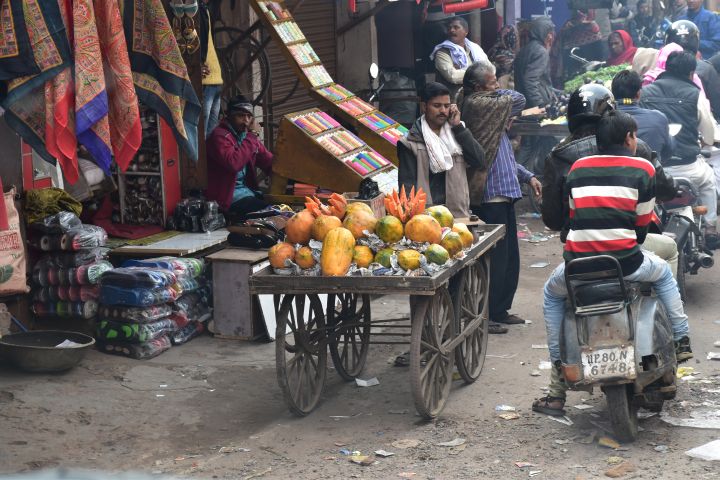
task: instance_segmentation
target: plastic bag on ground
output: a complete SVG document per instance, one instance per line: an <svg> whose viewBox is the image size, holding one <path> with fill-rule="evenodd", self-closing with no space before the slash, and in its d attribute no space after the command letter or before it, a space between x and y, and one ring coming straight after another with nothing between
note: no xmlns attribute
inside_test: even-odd
<svg viewBox="0 0 720 480"><path fill-rule="evenodd" d="M164 335L173 333L178 330L177 325L170 319L167 318L144 324L132 323L128 323L105 320L98 321L96 327L96 338L105 341L118 341L126 343L144 343Z"/></svg>
<svg viewBox="0 0 720 480"><path fill-rule="evenodd" d="M164 335L148 342L140 344L131 344L122 342L110 341L102 341L98 342L98 349L103 352L113 354L120 355L136 359L147 359L152 358L160 354L172 347L170 336Z"/></svg>

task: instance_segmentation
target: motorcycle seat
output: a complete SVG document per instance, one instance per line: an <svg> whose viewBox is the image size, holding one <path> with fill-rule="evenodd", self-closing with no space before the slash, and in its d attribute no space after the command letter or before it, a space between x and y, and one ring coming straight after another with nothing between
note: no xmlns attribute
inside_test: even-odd
<svg viewBox="0 0 720 480"><path fill-rule="evenodd" d="M575 304L579 307L602 304L616 303L625 301L622 288L618 281L602 281L589 283L577 286L574 289Z"/></svg>

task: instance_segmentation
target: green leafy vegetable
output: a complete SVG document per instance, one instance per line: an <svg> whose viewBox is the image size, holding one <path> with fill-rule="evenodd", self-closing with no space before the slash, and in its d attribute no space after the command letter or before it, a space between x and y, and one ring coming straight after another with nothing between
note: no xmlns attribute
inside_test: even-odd
<svg viewBox="0 0 720 480"><path fill-rule="evenodd" d="M621 65L605 67L597 70L583 73L566 82L564 86L564 90L569 93L571 93L581 86L587 83L593 83L600 82L605 84L611 81L615 75L621 71L628 69L630 65L624 64Z"/></svg>

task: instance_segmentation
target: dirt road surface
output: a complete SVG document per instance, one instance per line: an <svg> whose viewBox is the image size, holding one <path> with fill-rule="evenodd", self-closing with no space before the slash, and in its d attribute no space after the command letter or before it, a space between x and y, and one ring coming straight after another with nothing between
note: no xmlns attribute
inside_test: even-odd
<svg viewBox="0 0 720 480"><path fill-rule="evenodd" d="M427 423L416 416L411 397L408 368L392 366L392 360L404 350L398 346L373 346L363 378L377 377L381 384L364 389L344 382L331 369L320 407L305 419L289 414L276 382L273 344L245 343L202 337L148 361L138 361L91 352L79 367L63 375L27 375L0 364L0 473L27 471L61 466L111 470L138 470L150 473L199 478L291 478L314 479L340 478L489 479L599 479L618 462L627 461L636 469L622 477L640 479L720 479L720 464L691 458L683 452L719 438L720 430L671 426L656 415L642 420L639 440L615 450L598 445L599 438L610 433L607 409L603 394L570 393L567 406L572 425L566 425L530 411L531 400L542 395L549 373L538 366L547 359L547 350L531 347L546 343L541 307L543 282L562 257L558 238L536 243L521 241L521 281L513 310L533 323L511 327L510 334L490 336L488 355L481 378L470 387L456 381L447 407L438 421ZM720 422L720 362L705 359L720 336L720 298L717 293L720 265L688 279L691 335L696 358L687 365L694 368L694 381L681 381L677 400L666 403L666 413L677 418L707 418L699 423ZM406 297L382 297L372 301L374 319L407 317L409 309ZM356 451L372 457L377 449L395 453L369 466L354 465L344 453ZM496 405L515 406L520 417L509 421L498 417ZM547 234L538 219L519 218L529 231ZM456 448L437 445L459 438L465 442ZM529 268L539 262L549 262L549 267ZM534 464L520 469L515 462Z"/></svg>

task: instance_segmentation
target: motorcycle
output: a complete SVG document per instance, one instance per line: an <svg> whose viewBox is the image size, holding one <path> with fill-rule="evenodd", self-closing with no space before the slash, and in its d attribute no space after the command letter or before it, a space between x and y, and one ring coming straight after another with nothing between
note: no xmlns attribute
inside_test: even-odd
<svg viewBox="0 0 720 480"><path fill-rule="evenodd" d="M589 60L578 55L577 53L579 49L578 47L575 47L570 50L569 55L570 58L578 62L583 70L586 72L595 71L606 66L606 62L593 60L594 61Z"/></svg>
<svg viewBox="0 0 720 480"><path fill-rule="evenodd" d="M678 189L678 195L673 200L664 202L658 205L663 234L669 236L676 241L678 252L678 265L676 278L682 299L686 301L686 274L696 275L701 268L711 268L714 264L713 252L706 245L703 226L704 222L703 216L707 211L707 207L699 204L699 196L697 188L687 178L675 177L675 182Z"/></svg>
<svg viewBox="0 0 720 480"><path fill-rule="evenodd" d="M612 427L618 440L624 442L635 441L638 431L637 408L642 407L660 413L665 400L674 399L676 392L676 373L677 365L671 324L660 301L650 294L649 284L624 281L619 263L613 256L601 255L573 260L567 263L565 273L569 304L561 332L561 367L565 381L571 390L592 391L597 386L605 393Z"/></svg>

